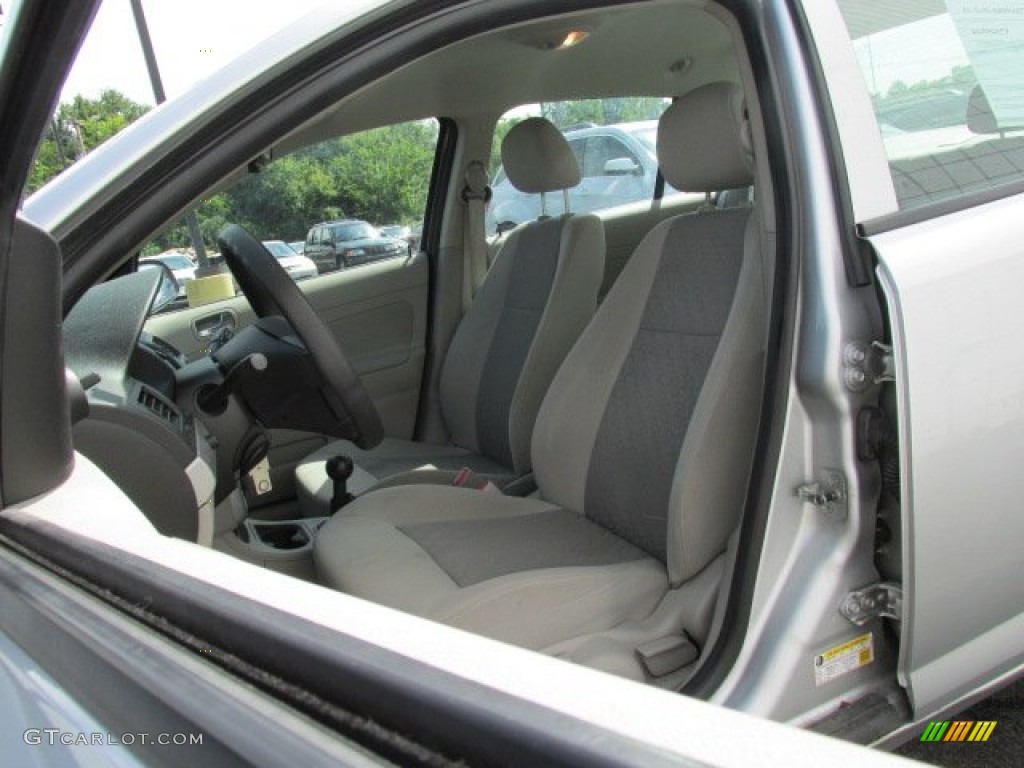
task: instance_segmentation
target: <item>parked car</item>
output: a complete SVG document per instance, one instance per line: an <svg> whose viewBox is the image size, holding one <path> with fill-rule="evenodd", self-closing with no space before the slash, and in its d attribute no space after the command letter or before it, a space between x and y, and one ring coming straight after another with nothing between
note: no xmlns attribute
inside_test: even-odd
<svg viewBox="0 0 1024 768"><path fill-rule="evenodd" d="M303 253L315 263L320 273L351 267L408 253L407 243L383 235L367 222L359 220L339 220L319 223L310 228Z"/></svg>
<svg viewBox="0 0 1024 768"><path fill-rule="evenodd" d="M286 244L297 253L301 255L304 254L305 246L305 241L304 240L300 241L291 241Z"/></svg>
<svg viewBox="0 0 1024 768"><path fill-rule="evenodd" d="M308 258L298 253L282 240L271 240L261 242L278 261L292 279L298 281L317 276L318 270L315 264Z"/></svg>
<svg viewBox="0 0 1024 768"><path fill-rule="evenodd" d="M171 250L156 255L143 257L139 259L140 266L145 267L148 262L160 262L170 268L178 284L180 297L185 295L185 283L196 278L196 264L183 252L176 250Z"/></svg>
<svg viewBox="0 0 1024 768"><path fill-rule="evenodd" d="M878 0L536 0L333 3L279 33L182 96L153 109L23 201L33 157L97 4L23 0L7 8L0 53L0 537L0 652L12 764L309 765L739 766L888 765L894 758L865 748L931 738L971 702L1024 675L1024 580L1019 578L1024 496L1024 164L1024 66L1011 37L1001 51L986 30L1017 23L1010 4L899 3L880 14ZM246 175L255 158L279 158L352 138L344 168L375 169L378 186L334 187L326 209L362 209L381 197L422 208L424 249L298 288L257 239L235 224L220 229L219 250L247 295L159 315L161 270L131 270L140 247L199 201ZM482 206L462 196L467 168L490 159L499 114L561 99L651 99L666 101L657 143L660 172L684 192L609 217L538 223L512 233L480 282ZM978 139L966 147L936 143L909 159L886 153L877 89L972 76L990 105L963 122ZM538 122L520 161L541 187L561 191L574 175L549 125ZM323 470L331 516L297 498L302 464ZM574 340L563 360L531 341L536 329ZM1001 738L1003 723L948 727L959 739ZM730 208L705 205L705 195L752 186L755 192ZM515 370L554 370L550 388L516 384ZM522 401L540 405L532 424L505 418ZM579 330L562 323L565 306L594 314ZM509 466L502 488L464 481ZM576 263L599 266L584 286L568 277ZM413 457L419 466L399 485L391 468ZM267 204L295 191L266 184Z"/></svg>
<svg viewBox="0 0 1024 768"><path fill-rule="evenodd" d="M655 144L657 120L643 121L572 129L564 133L580 165L582 181L568 190L570 211L577 213L586 213L634 202L653 199L658 171ZM494 233L500 224L503 229L537 218L542 214L541 195L517 191L500 167L492 183L492 195L487 214L487 232ZM548 193L543 202L547 215L560 215L566 211L562 194ZM670 194L675 191L669 184L665 191Z"/></svg>
<svg viewBox="0 0 1024 768"><path fill-rule="evenodd" d="M419 237L414 233L412 228L406 225L386 225L379 228L381 235L405 241L408 245L410 253L419 246Z"/></svg>

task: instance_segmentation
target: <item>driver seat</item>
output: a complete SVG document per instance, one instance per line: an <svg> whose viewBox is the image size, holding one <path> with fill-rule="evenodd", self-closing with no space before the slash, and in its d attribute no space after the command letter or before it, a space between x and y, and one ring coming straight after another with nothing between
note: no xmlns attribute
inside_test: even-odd
<svg viewBox="0 0 1024 768"><path fill-rule="evenodd" d="M451 484L458 470L466 467L480 478L501 485L530 471L530 442L538 408L555 372L595 311L598 292L604 277L605 231L596 215L564 215L524 224L509 235L455 332L441 370L439 395L443 417L452 441L444 445L389 438L371 450L361 450L349 441L334 441L306 457L295 469L296 489L302 516L327 515L333 487L325 468L325 460L343 453L356 463L347 489L355 495L384 484L425 483ZM534 117L514 125L502 143L502 163L510 181L524 193L544 193L574 187L581 179L580 166L566 139L548 120Z"/></svg>
<svg viewBox="0 0 1024 768"><path fill-rule="evenodd" d="M538 496L523 498L438 485L381 488L355 500L323 525L315 541L314 558L321 583L349 594L524 647L563 654L570 643L618 628L631 638L614 668L637 667L633 650L684 630L699 641L707 627L688 626L678 613L684 586L710 602L717 589L717 570L709 566L723 550L743 507L756 437L763 379L766 302L760 215L755 206L701 211L666 220L646 235L557 374L540 409L531 445ZM681 191L709 192L752 184L750 133L739 87L715 82L692 91L667 109L659 123L658 156L666 181Z"/></svg>

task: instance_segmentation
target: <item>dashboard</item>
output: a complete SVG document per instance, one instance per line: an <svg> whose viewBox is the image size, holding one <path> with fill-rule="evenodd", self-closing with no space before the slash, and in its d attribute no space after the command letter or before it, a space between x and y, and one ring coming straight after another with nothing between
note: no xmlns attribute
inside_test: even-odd
<svg viewBox="0 0 1024 768"><path fill-rule="evenodd" d="M161 533L201 543L212 541L216 482L216 439L180 400L178 376L187 361L171 344L143 331L143 325L157 297L162 273L148 269L93 286L65 318L63 327L66 364L82 384L88 403L88 414L73 425L74 448L94 462L122 488ZM215 363L207 361L192 365L207 366L210 378L217 375Z"/></svg>

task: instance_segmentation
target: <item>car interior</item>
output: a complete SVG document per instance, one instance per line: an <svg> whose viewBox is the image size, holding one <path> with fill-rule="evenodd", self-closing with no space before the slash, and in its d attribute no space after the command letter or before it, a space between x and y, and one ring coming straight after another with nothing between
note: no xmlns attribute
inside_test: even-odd
<svg viewBox="0 0 1024 768"><path fill-rule="evenodd" d="M744 511L764 398L775 275L776 195L752 62L735 18L716 3L646 1L577 8L565 4L466 18L443 45L418 48L411 28L379 45L407 51L405 65L377 71L357 88L316 81L332 97L275 130L274 140L250 155L274 160L326 139L411 121L437 120L440 133L419 251L294 283L250 233L234 225L222 230L218 246L244 296L158 315L152 311L167 278L160 270L143 270L97 284L70 310L63 329L67 362L80 384L74 447L116 481L158 532L294 578L296 589L339 592L605 671L668 688L681 686L711 645L731 565L728 551ZM496 146L495 125L507 111L546 101L655 96L667 105L658 123L657 154L661 178L653 198L595 214L543 216L505 235L491 264L482 235L484 203L474 203L468 171L500 149L503 170L521 192L560 195L580 180L580 167L556 126L539 116L523 119ZM254 169L249 159L195 191L194 200L235 183ZM139 245L155 231L137 231Z"/></svg>

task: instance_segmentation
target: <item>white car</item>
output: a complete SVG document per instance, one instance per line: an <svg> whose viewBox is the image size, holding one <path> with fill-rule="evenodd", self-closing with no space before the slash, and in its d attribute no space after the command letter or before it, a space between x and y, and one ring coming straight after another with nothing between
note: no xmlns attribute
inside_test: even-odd
<svg viewBox="0 0 1024 768"><path fill-rule="evenodd" d="M179 296L185 296L185 283L195 279L197 267L191 258L180 251L172 250L152 256L143 257L139 259L140 265L145 266L147 262L158 262L163 264L171 270L178 284L178 290Z"/></svg>
<svg viewBox="0 0 1024 768"><path fill-rule="evenodd" d="M0 65L0 330L0 657L14 693L1 701L6 727L29 748L50 729L76 753L12 755L11 764L52 761L182 764L642 765L886 765L903 742L1003 739L1004 724L953 722L966 707L1024 675L1024 581L1019 577L1024 495L1024 138L1024 57L978 30L1017 28L1013 4L857 0L457 0L330 3L114 136L24 201L20 193L96 4L22 0L6 11ZM425 222L421 249L296 283L259 240L235 223L219 228L219 251L245 294L160 314L160 275L132 271L133 255L213 192L234 212L239 184L265 232L291 232L318 218ZM500 116L541 103L570 115L584 101L609 125L657 105L657 177L647 200L519 225L491 255L483 226L498 143L504 171L521 191L565 195L584 170L551 120L526 118L502 135ZM955 79L983 92L962 117L977 141L887 154L881 118Z"/></svg>
<svg viewBox="0 0 1024 768"><path fill-rule="evenodd" d="M313 261L297 252L289 245L279 240L261 241L267 249L278 261L292 279L298 281L316 277L318 273L316 266Z"/></svg>

